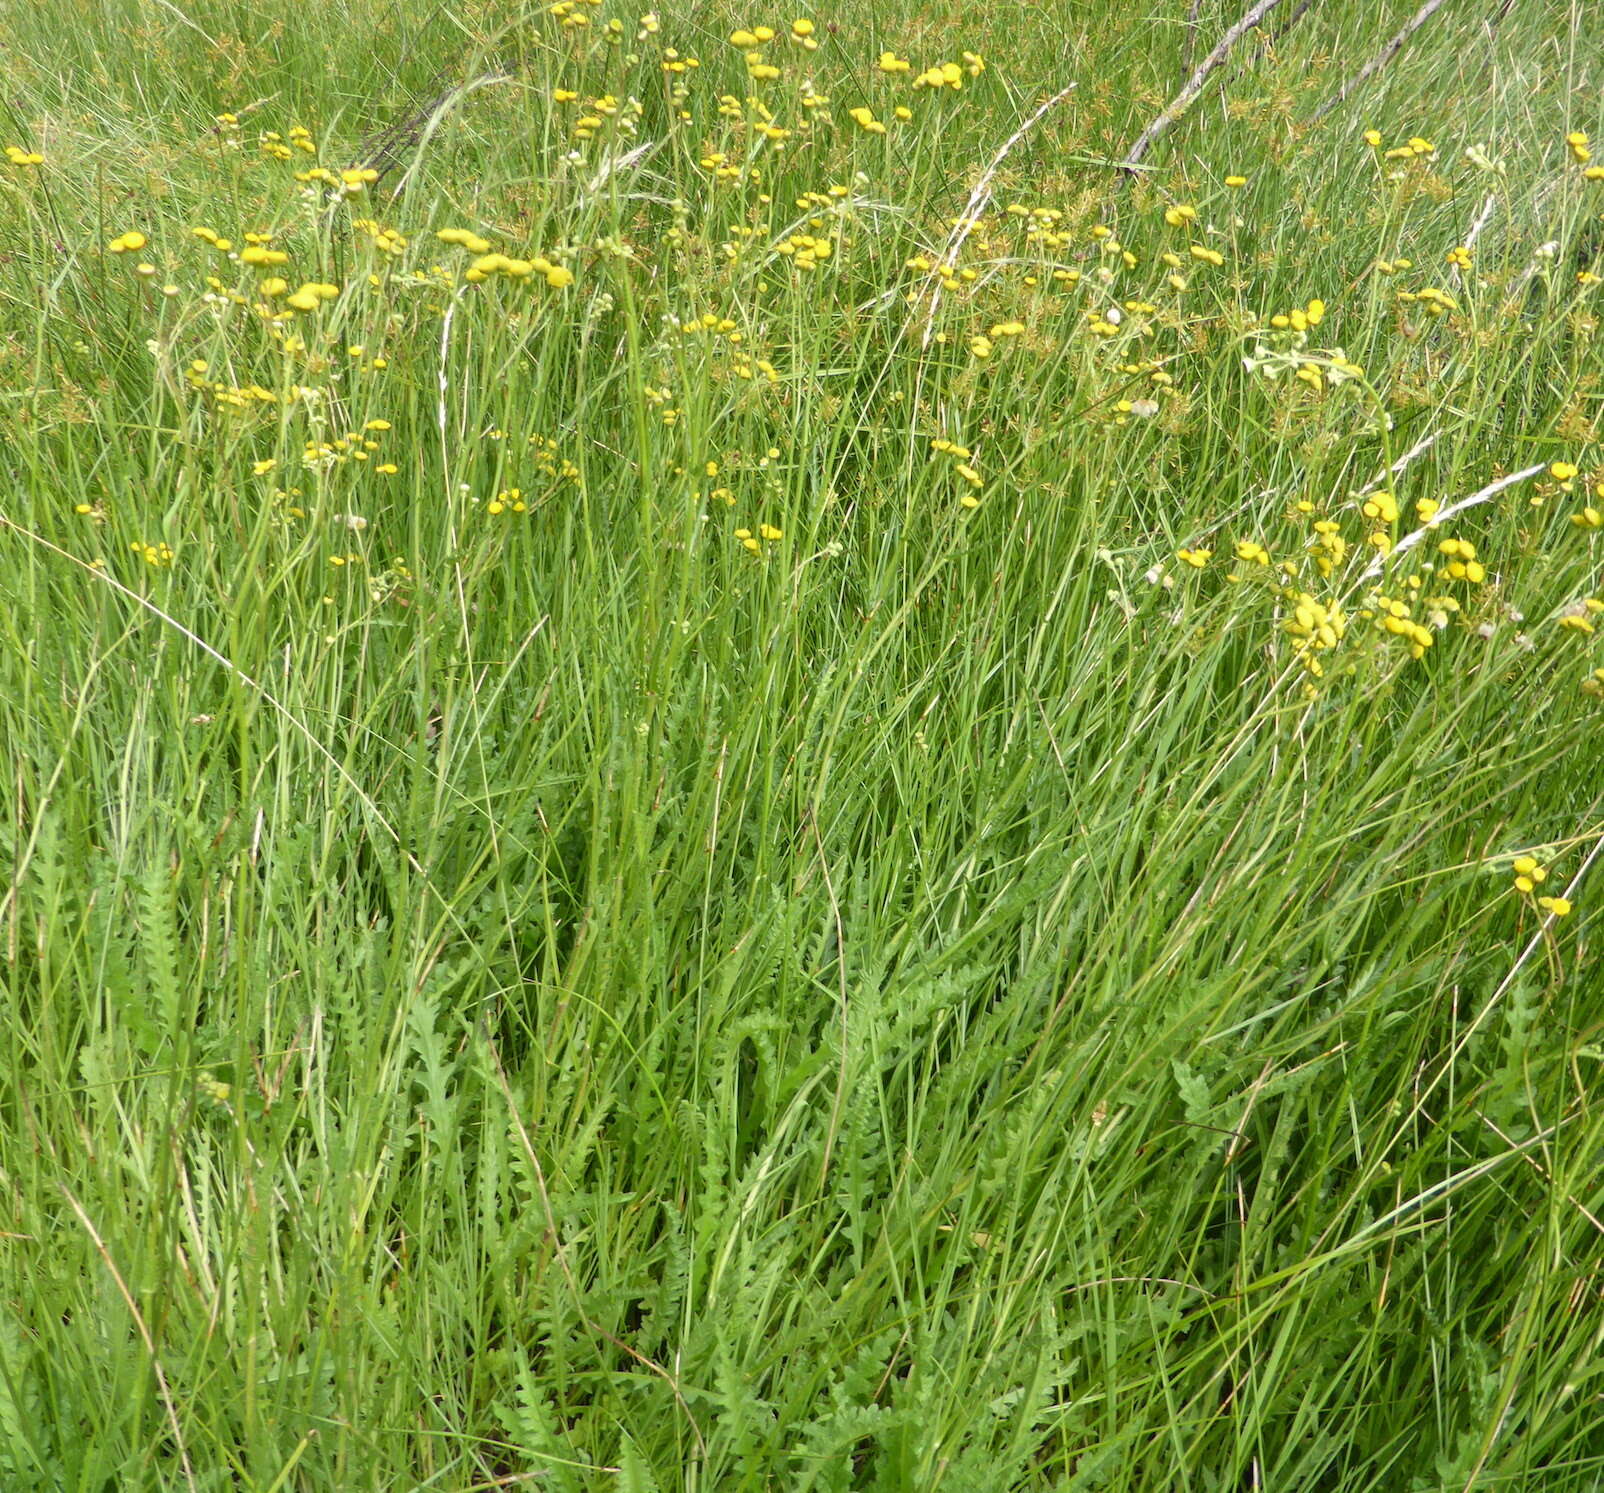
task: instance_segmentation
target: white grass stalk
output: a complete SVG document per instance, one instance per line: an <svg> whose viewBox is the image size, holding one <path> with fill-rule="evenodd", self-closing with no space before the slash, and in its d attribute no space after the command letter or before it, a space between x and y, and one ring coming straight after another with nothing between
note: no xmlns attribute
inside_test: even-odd
<svg viewBox="0 0 1604 1493"><path fill-rule="evenodd" d="M1435 513L1431 521L1407 535L1384 556L1378 556L1362 574L1359 580L1366 581L1377 579L1392 560L1417 546L1429 535L1466 510L1485 503L1502 492L1537 475L1546 469L1546 464L1539 463L1498 479L1472 494L1451 504Z"/></svg>

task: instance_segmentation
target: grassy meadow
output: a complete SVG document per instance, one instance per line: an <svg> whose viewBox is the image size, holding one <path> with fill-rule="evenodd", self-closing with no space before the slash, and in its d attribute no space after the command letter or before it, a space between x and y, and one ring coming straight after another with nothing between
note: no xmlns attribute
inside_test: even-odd
<svg viewBox="0 0 1604 1493"><path fill-rule="evenodd" d="M1604 1480L1604 865L1604 90L1604 15L1580 0L1449 0L1388 56L1417 0L1282 0L1126 171L1118 163L1241 14L1234 1L966 6L899 0L795 11L534 0L0 0L0 1432L3 1491L1076 1490L1585 1490Z"/></svg>

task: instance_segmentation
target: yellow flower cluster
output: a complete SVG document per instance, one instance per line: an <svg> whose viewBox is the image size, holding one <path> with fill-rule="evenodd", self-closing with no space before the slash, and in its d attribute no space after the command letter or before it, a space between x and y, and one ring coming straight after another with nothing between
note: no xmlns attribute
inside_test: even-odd
<svg viewBox="0 0 1604 1493"><path fill-rule="evenodd" d="M1288 633L1297 640L1296 656L1301 665L1314 677L1322 677L1324 670L1318 654L1335 648L1346 634L1347 620L1341 604L1334 601L1325 605L1307 592L1293 591L1287 594L1292 613L1283 624Z"/></svg>
<svg viewBox="0 0 1604 1493"><path fill-rule="evenodd" d="M491 245L489 241L469 230L458 228L445 228L437 231L436 238L443 243L459 246L476 255L482 255L490 251Z"/></svg>
<svg viewBox="0 0 1604 1493"><path fill-rule="evenodd" d="M352 220L352 229L367 236L379 251L393 258L401 258L408 244L408 239L393 229L387 228L370 218L357 218ZM247 258L248 250L241 258Z"/></svg>
<svg viewBox="0 0 1604 1493"><path fill-rule="evenodd" d="M1604 612L1604 600L1589 597L1564 609L1556 619L1562 628L1592 636L1596 631L1593 619Z"/></svg>
<svg viewBox="0 0 1604 1493"><path fill-rule="evenodd" d="M163 541L153 544L143 541L135 540L130 542L129 548L148 565L154 567L171 567L176 554L172 547Z"/></svg>
<svg viewBox="0 0 1604 1493"><path fill-rule="evenodd" d="M984 486L984 477L973 464L973 454L969 448L946 438L938 437L931 440L931 448L934 453L947 456L953 463L955 472L968 486L970 490L963 493L959 500L961 506L972 509L979 506L980 501L975 491Z"/></svg>
<svg viewBox="0 0 1604 1493"><path fill-rule="evenodd" d="M811 270L830 257L834 250L834 244L828 237L805 234L796 234L783 239L774 245L774 253L786 258L800 270Z"/></svg>
<svg viewBox="0 0 1604 1493"><path fill-rule="evenodd" d="M326 185L342 196L353 196L359 194L378 179L379 173L374 167L344 168L337 172L325 167L318 166L305 171L294 173L294 179L302 183Z"/></svg>
<svg viewBox="0 0 1604 1493"><path fill-rule="evenodd" d="M1373 615L1382 630L1407 642L1411 657L1418 660L1433 645L1434 639L1431 630L1413 618L1410 604L1396 598L1386 598L1378 595L1374 599Z"/></svg>
<svg viewBox="0 0 1604 1493"><path fill-rule="evenodd" d="M1448 579L1479 584L1486 579L1485 566L1478 560L1475 545L1466 540L1455 538L1445 538L1437 546L1438 552L1447 559L1442 571Z"/></svg>
<svg viewBox="0 0 1604 1493"><path fill-rule="evenodd" d="M1537 888L1547 880L1548 870L1531 854L1523 854L1514 858L1511 867L1514 877L1514 890L1522 896L1534 896ZM1563 918L1572 911L1572 903L1563 896L1536 896L1536 903L1544 911L1556 918Z"/></svg>
<svg viewBox="0 0 1604 1493"><path fill-rule="evenodd" d="M985 69L985 63L979 55L968 51L961 53L961 62L945 62L928 68L914 79L914 88L948 89L954 91L961 90L965 74L976 79ZM885 66L885 57L881 62L882 70L893 71Z"/></svg>
<svg viewBox="0 0 1604 1493"><path fill-rule="evenodd" d="M285 304L297 312L310 313L317 311L325 301L336 299L340 293L340 286L324 282L303 282L296 291L285 297Z"/></svg>
<svg viewBox="0 0 1604 1493"><path fill-rule="evenodd" d="M581 7L587 5L593 8L602 4L602 0L558 0L547 7L547 13L557 20L565 29L579 29L590 26L590 18Z"/></svg>
<svg viewBox="0 0 1604 1493"><path fill-rule="evenodd" d="M759 525L756 535L749 529L741 528L734 530L734 536L746 550L755 555L762 555L764 551L764 543L773 544L784 538L783 529L764 523Z"/></svg>
<svg viewBox="0 0 1604 1493"><path fill-rule="evenodd" d="M1401 291L1397 292L1398 302L1406 304L1419 304L1432 318L1439 318L1459 309L1456 300L1446 292L1437 287L1427 286L1417 291L1411 292Z"/></svg>
<svg viewBox="0 0 1604 1493"><path fill-rule="evenodd" d="M316 147L309 130L302 126L295 126L290 129L288 143L277 131L264 131L259 138L260 147L263 154L279 160L291 159L294 150L298 149L308 154L316 154ZM225 118L237 124L233 116L220 117L220 122Z"/></svg>

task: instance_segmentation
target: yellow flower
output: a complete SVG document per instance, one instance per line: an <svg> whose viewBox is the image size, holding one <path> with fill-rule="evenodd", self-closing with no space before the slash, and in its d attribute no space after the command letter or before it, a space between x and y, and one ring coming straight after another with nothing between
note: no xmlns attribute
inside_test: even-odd
<svg viewBox="0 0 1604 1493"><path fill-rule="evenodd" d="M1234 175L1227 175L1224 179L1224 185L1232 189L1240 188L1246 185L1248 180L1246 176L1232 174Z"/></svg>
<svg viewBox="0 0 1604 1493"><path fill-rule="evenodd" d="M1223 265L1223 256L1217 250L1200 245L1194 244L1188 247L1190 255L1195 259L1217 267Z"/></svg>
<svg viewBox="0 0 1604 1493"><path fill-rule="evenodd" d="M1399 511L1395 497L1390 491L1382 490L1374 494L1363 503L1362 510L1365 517L1378 521L1390 524L1397 522Z"/></svg>
<svg viewBox="0 0 1604 1493"><path fill-rule="evenodd" d="M1236 556L1240 561L1266 566L1270 564L1269 554L1260 544L1250 540L1237 540L1234 546Z"/></svg>
<svg viewBox="0 0 1604 1493"><path fill-rule="evenodd" d="M43 156L36 152L30 152L13 145L7 145L5 149L5 155L10 164L18 166L35 166L43 163Z"/></svg>
<svg viewBox="0 0 1604 1493"><path fill-rule="evenodd" d="M1192 568L1204 568L1212 557L1212 550L1203 548L1193 549L1182 548L1176 551L1177 558Z"/></svg>
<svg viewBox="0 0 1604 1493"><path fill-rule="evenodd" d="M1566 897L1544 896L1537 899L1539 907L1558 919L1568 916L1572 910L1572 904Z"/></svg>
<svg viewBox="0 0 1604 1493"><path fill-rule="evenodd" d="M859 106L849 110L850 117L865 131L884 135L887 127L881 122L875 119L872 112L869 108Z"/></svg>
<svg viewBox="0 0 1604 1493"><path fill-rule="evenodd" d="M877 65L879 70L888 74L905 73L911 70L911 64L907 61L899 58L893 53L889 51L881 52Z"/></svg>
<svg viewBox="0 0 1604 1493"><path fill-rule="evenodd" d="M1166 223L1172 227L1181 227L1197 218L1196 208L1188 204L1180 204L1166 208L1163 215Z"/></svg>
<svg viewBox="0 0 1604 1493"><path fill-rule="evenodd" d="M437 231L436 236L438 240L444 243L457 245L476 255L484 255L491 249L489 242L471 231L459 228L445 228Z"/></svg>
<svg viewBox="0 0 1604 1493"><path fill-rule="evenodd" d="M147 245L148 240L143 233L131 230L120 235L110 241L107 247L109 252L116 254L139 251Z"/></svg>
<svg viewBox="0 0 1604 1493"><path fill-rule="evenodd" d="M1547 872L1534 857L1528 854L1524 854L1513 859L1511 868L1515 877L1515 888L1526 895L1532 893L1537 885L1546 880Z"/></svg>
<svg viewBox="0 0 1604 1493"><path fill-rule="evenodd" d="M1566 137L1566 143L1575 161L1585 165L1591 158L1588 136L1584 131L1571 131Z"/></svg>
<svg viewBox="0 0 1604 1493"><path fill-rule="evenodd" d="M552 265L544 271L545 281L550 288L557 289L566 288L574 283L574 276L572 271L562 265Z"/></svg>
<svg viewBox="0 0 1604 1493"><path fill-rule="evenodd" d="M1382 137L1379 131L1372 128L1364 131L1362 138L1367 145L1373 149L1379 148L1382 143Z"/></svg>

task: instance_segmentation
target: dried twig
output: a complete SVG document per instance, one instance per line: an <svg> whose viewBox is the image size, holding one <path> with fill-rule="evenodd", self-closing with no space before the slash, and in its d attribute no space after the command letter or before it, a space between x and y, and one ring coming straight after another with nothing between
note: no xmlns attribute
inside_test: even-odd
<svg viewBox="0 0 1604 1493"><path fill-rule="evenodd" d="M1300 2L1280 26L1263 38L1260 48L1261 53L1272 48L1286 36L1315 4L1317 0L1300 0Z"/></svg>
<svg viewBox="0 0 1604 1493"><path fill-rule="evenodd" d="M1531 478L1545 470L1545 465L1540 463L1497 479L1468 497L1461 499L1438 511L1430 522L1406 536L1384 556L1378 556L1362 574L1361 582L1378 578L1389 561L1413 548L1448 521L1464 511L1489 501L1499 493Z"/></svg>
<svg viewBox="0 0 1604 1493"><path fill-rule="evenodd" d="M1279 4L1281 0L1258 0L1231 26L1176 96L1146 128L1131 147L1120 167L1127 175L1131 174L1153 142L1174 125L1201 92L1209 77L1216 71L1243 36L1256 27L1264 17Z"/></svg>
<svg viewBox="0 0 1604 1493"><path fill-rule="evenodd" d="M1410 19L1365 66L1343 83L1339 89L1314 112L1312 120L1317 121L1336 109L1353 92L1391 61L1407 40L1444 4L1446 0L1427 0Z"/></svg>
<svg viewBox="0 0 1604 1493"><path fill-rule="evenodd" d="M1497 205L1497 193L1489 193L1485 199L1478 215L1467 232L1462 242L1464 248L1471 249L1490 220ZM1463 283L1464 275L1459 265L1455 263L1450 267L1449 274L1452 283L1457 287Z"/></svg>
<svg viewBox="0 0 1604 1493"><path fill-rule="evenodd" d="M1182 57L1182 73L1183 79L1190 74L1193 68L1198 24L1202 0L1191 0L1184 24L1185 30Z"/></svg>
<svg viewBox="0 0 1604 1493"><path fill-rule="evenodd" d="M407 152L414 148L432 132L445 112L469 93L487 85L509 81L510 74L495 71L478 74L464 83L447 82L452 69L443 67L433 75L425 86L431 92L425 103L416 103L395 121L364 138L356 149L356 165L377 171L380 181L400 164ZM406 183L404 174L397 191Z"/></svg>
<svg viewBox="0 0 1604 1493"><path fill-rule="evenodd" d="M941 258L944 263L951 263L973 230L990 197L991 186L1003 161L1012 150L1050 110L1065 99L1079 84L1072 82L1039 106L999 149L977 183L942 252ZM941 294L940 282L936 281L933 286L921 345L928 346L933 336L934 321Z"/></svg>
<svg viewBox="0 0 1604 1493"><path fill-rule="evenodd" d="M1464 238L1464 247L1471 248L1491 218L1497 204L1497 193L1489 193L1484 202L1481 211Z"/></svg>

